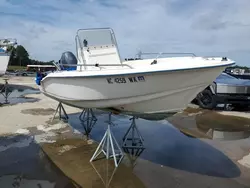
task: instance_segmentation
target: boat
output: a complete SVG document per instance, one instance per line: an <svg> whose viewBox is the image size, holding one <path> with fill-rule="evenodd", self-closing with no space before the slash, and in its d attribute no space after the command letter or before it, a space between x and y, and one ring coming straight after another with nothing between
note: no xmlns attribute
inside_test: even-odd
<svg viewBox="0 0 250 188"><path fill-rule="evenodd" d="M16 39L0 39L0 76L3 76L5 74L9 63L10 57L11 52L9 51L7 50L9 50L9 46L13 46L17 44Z"/></svg>
<svg viewBox="0 0 250 188"><path fill-rule="evenodd" d="M71 52L64 52L56 65L58 70L48 74L37 82L42 93L49 97L67 105L83 109L88 108L94 108L112 110L122 113L141 115L163 113L172 115L185 108L195 97L200 92L208 86L225 68L234 64L234 61L226 57L197 57L194 53L180 57L161 57L168 53L157 53L156 57L145 59L141 56L150 53L139 53L137 59L126 61L121 59L113 28L93 28L78 30L75 38L76 44L76 56Z"/></svg>

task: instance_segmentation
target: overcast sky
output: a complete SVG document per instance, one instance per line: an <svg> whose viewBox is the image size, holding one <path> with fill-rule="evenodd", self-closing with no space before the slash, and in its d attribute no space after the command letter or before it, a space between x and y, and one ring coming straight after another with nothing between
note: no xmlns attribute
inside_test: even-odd
<svg viewBox="0 0 250 188"><path fill-rule="evenodd" d="M238 65L250 65L250 0L0 0L0 38L11 37L17 38L18 42L26 48L32 58L46 61L59 59L62 52L70 50L75 54L75 41L74 39L77 29L81 28L102 27L112 27L115 33L122 58L134 56L138 49L140 49L145 52L193 52L198 55L207 56L226 56L235 60Z"/></svg>

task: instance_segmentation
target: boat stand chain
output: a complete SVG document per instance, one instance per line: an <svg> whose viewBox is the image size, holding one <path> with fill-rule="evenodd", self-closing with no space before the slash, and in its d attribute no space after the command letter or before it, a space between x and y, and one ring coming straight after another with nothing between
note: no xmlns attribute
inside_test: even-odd
<svg viewBox="0 0 250 188"><path fill-rule="evenodd" d="M89 137L89 135L97 120L96 116L94 114L93 110L88 108L86 109L84 109L81 114L80 113L79 119L81 122L84 128L86 136L87 136L88 139Z"/></svg>
<svg viewBox="0 0 250 188"><path fill-rule="evenodd" d="M9 95L13 92L9 89L8 82L8 78L4 78L5 83L4 84L1 89L0 93L4 96L5 102L4 104L8 104L9 103L8 99Z"/></svg>
<svg viewBox="0 0 250 188"><path fill-rule="evenodd" d="M62 120L60 119L68 120L68 116L61 102L60 101L57 107L53 117L51 121L52 122L54 120L57 113L59 114L59 119Z"/></svg>
<svg viewBox="0 0 250 188"><path fill-rule="evenodd" d="M110 126L115 124L111 121L111 114L113 113L109 113L109 118L107 124L108 122L108 127L102 139L95 152L90 160L91 163L94 160L102 153L106 156L106 159L112 158L113 157L115 165L117 168L124 156L124 154L122 150L114 136L111 130ZM113 153L110 153L110 146L111 148L111 152ZM116 145L116 149L115 147Z"/></svg>
<svg viewBox="0 0 250 188"><path fill-rule="evenodd" d="M130 120L132 119L132 122L129 128L123 138L123 145L122 147L126 149L144 149L143 140L144 142L144 140L141 135L136 125L136 123L135 119L137 119L136 117L132 117ZM131 132L131 137L129 137L129 136Z"/></svg>

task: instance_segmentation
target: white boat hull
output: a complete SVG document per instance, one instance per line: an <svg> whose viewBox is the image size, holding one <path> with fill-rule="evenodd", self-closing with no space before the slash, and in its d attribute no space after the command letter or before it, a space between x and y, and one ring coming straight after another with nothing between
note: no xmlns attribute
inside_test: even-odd
<svg viewBox="0 0 250 188"><path fill-rule="evenodd" d="M68 105L80 108L113 108L122 112L151 113L171 113L176 112L186 107L195 97L195 96L211 83L225 68L225 66L218 67L209 67L205 68L176 71L157 72L151 73L110 76L106 75L91 77L79 76L80 72L76 75L71 77L58 77L49 75L42 80L41 86L41 90L46 95ZM137 81L135 83L134 77Z"/></svg>
<svg viewBox="0 0 250 188"><path fill-rule="evenodd" d="M0 52L0 76L3 76L6 72L8 65L10 56L7 54L5 53L1 54Z"/></svg>
<svg viewBox="0 0 250 188"><path fill-rule="evenodd" d="M44 94L61 102L79 108L88 108L111 109L130 114L145 114L168 113L172 114L186 107L196 96L200 92L214 81L219 74L228 66L234 64L234 62L224 57L198 57L194 55L191 57L159 57L163 54L157 54L156 58L138 59L131 61L122 61L120 57L119 52L114 33L111 28L105 28L101 29L85 29L77 31L76 41L77 57L68 52L63 54L59 64L56 65L59 71L69 66L76 65L76 69L72 71L60 71L49 74L41 80L41 90Z"/></svg>

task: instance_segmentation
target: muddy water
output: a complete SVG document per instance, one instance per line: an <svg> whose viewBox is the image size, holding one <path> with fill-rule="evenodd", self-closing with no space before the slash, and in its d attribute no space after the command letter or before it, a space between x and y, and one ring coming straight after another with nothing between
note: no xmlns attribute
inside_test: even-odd
<svg viewBox="0 0 250 188"><path fill-rule="evenodd" d="M217 140L237 140L247 138L250 136L250 118L235 116L224 115L214 111L200 109L196 109L188 108L182 113L176 116L169 119L172 124L183 132L183 133L193 137L205 138Z"/></svg>
<svg viewBox="0 0 250 188"><path fill-rule="evenodd" d="M15 104L29 102L34 102L38 101L37 99L29 97L27 97L24 95L31 94L36 94L40 93L40 91L36 89L35 89L25 86L9 85L7 90L8 92L8 96L7 101L8 99L8 104L12 105ZM3 89L1 93L0 91L0 103L5 104L5 92ZM4 86L0 86L0 88L2 87Z"/></svg>
<svg viewBox="0 0 250 188"><path fill-rule="evenodd" d="M90 188L94 187L99 188L109 187L110 188L144 188L145 186L137 176L133 173L133 169L129 162L127 165L121 163L118 168L115 168L113 160L107 160L103 159L103 154L98 159L91 163L89 161L97 146L97 144L92 142L88 142L81 139L68 139L66 140L59 140L55 143L49 143L43 145L43 150L51 159L64 173L81 187Z"/></svg>
<svg viewBox="0 0 250 188"><path fill-rule="evenodd" d="M217 177L239 177L240 172L237 166L228 157L218 150L204 142L198 139L190 138L184 135L172 125L165 120L161 121L149 121L141 119L136 120L137 126L144 140L144 145L146 149L141 153L140 158L162 165L176 169L180 169L188 172ZM122 138L128 129L131 122L130 117L117 115L118 116L112 116L113 123L117 126L112 126L112 130L119 144L122 145ZM104 134L107 127L107 123L108 115L104 113L100 113L96 115L97 121L90 133L90 138L100 142ZM78 120L79 114L71 114L69 121L70 125L79 132L84 132L83 124ZM215 168L213 167L218 165L222 168ZM206 163L204 163L204 159L206 159ZM207 156L213 156L208 158ZM200 164L202 164L202 169L200 165Z"/></svg>
<svg viewBox="0 0 250 188"><path fill-rule="evenodd" d="M74 187L72 183L59 171L54 167L40 148L40 146L33 141L33 138L27 135L18 135L14 136L1 136L0 139L0 188L8 188L12 187L21 188L55 188L53 187L60 188L58 187L67 188Z"/></svg>

